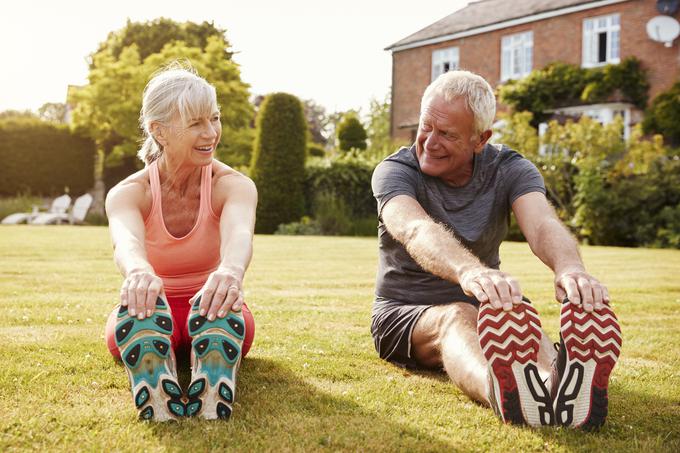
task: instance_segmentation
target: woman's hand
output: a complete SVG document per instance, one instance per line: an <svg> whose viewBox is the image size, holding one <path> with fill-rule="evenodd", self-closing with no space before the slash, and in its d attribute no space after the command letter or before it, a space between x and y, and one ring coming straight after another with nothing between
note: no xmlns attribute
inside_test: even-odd
<svg viewBox="0 0 680 453"><path fill-rule="evenodd" d="M121 305L128 307L128 312L130 316L136 316L141 320L152 315L155 309L157 297L162 293L163 287L163 283L161 279L151 271L143 270L138 271L131 271L125 279L122 285L120 293Z"/></svg>
<svg viewBox="0 0 680 453"><path fill-rule="evenodd" d="M233 269L225 268L220 266L217 270L210 274L202 290L189 300L192 305L198 296L202 297L199 307L199 315L207 317L209 321L213 321L216 317L223 318L228 314L230 310L239 311L244 303L242 288L242 278L243 273Z"/></svg>

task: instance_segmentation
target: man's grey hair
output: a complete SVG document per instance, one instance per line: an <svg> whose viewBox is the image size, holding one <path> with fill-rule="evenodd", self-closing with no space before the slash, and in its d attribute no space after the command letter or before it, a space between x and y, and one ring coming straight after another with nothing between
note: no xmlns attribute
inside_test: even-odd
<svg viewBox="0 0 680 453"><path fill-rule="evenodd" d="M457 98L465 99L468 107L474 118L475 134L491 129L496 110L496 102L493 90L487 81L477 74L463 70L456 70L444 73L437 77L426 89L421 101L421 111L426 102L436 96L440 96L449 103Z"/></svg>

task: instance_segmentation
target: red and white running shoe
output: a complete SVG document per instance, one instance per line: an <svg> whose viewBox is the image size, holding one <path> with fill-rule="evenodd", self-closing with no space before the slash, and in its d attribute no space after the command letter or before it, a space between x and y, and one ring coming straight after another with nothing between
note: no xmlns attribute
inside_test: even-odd
<svg viewBox="0 0 680 453"><path fill-rule="evenodd" d="M621 330L614 312L606 305L590 313L586 312L581 305L572 304L566 298L561 309L560 346L558 353L556 374L558 379L554 397L554 411L557 424L588 429L596 429L604 424L608 411L608 383L610 374L618 359L622 344Z"/></svg>
<svg viewBox="0 0 680 453"><path fill-rule="evenodd" d="M496 414L505 422L538 426L554 424L552 401L550 394L539 375L537 366L539 346L542 333L538 314L528 301L523 300L520 304L514 305L511 311L496 310L488 303L481 304L478 316L478 336L483 353L488 362L489 384L489 401Z"/></svg>

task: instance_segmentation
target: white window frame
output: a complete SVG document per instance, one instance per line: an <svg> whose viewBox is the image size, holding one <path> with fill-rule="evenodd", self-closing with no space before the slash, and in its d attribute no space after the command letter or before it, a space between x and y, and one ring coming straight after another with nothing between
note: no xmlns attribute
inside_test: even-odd
<svg viewBox="0 0 680 453"><path fill-rule="evenodd" d="M582 32L582 67L587 68L602 66L609 64L618 64L620 61L620 13L606 15L583 19ZM603 33L606 40L605 61L599 61L600 40Z"/></svg>
<svg viewBox="0 0 680 453"><path fill-rule="evenodd" d="M434 81L437 77L445 72L459 69L459 47L447 47L449 48L437 49L432 52L432 63L431 80Z"/></svg>
<svg viewBox="0 0 680 453"><path fill-rule="evenodd" d="M501 81L506 81L512 79L519 79L525 77L532 71L533 65L533 30L501 37Z"/></svg>

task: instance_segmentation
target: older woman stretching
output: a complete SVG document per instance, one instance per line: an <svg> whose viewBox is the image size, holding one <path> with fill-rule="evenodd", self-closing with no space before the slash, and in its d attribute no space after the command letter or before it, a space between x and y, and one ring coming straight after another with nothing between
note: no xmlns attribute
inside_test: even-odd
<svg viewBox="0 0 680 453"><path fill-rule="evenodd" d="M109 349L115 357L120 357L128 372L135 404L142 419L162 421L185 416L198 416L206 419L229 418L234 399L236 376L241 360L250 348L254 333L254 320L243 299L243 277L252 255L252 242L257 196L256 188L250 179L213 158L222 131L214 87L190 70L174 68L159 72L145 87L140 122L147 137L138 155L147 166L116 185L107 195L106 208L114 249L114 259L124 278L120 293L120 305L111 314L107 323L106 338ZM184 396L177 381L175 355L190 352L193 378Z"/></svg>

